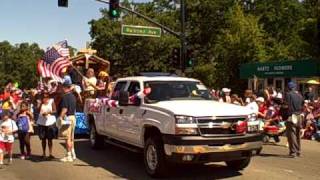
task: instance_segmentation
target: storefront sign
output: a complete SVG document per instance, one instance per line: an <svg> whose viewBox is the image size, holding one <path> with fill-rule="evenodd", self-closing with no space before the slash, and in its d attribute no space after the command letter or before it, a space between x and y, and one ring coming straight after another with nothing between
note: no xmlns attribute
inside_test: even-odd
<svg viewBox="0 0 320 180"><path fill-rule="evenodd" d="M241 66L240 71L240 77L243 79L250 78L254 78L252 77L256 76L259 78L276 77L305 77L320 76L319 65L317 62L309 60L302 60L300 61L290 61L263 63L257 63L245 64Z"/></svg>

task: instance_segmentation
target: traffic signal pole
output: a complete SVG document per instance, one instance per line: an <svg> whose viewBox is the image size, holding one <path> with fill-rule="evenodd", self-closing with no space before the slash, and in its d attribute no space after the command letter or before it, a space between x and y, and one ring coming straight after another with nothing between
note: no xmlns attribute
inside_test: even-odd
<svg viewBox="0 0 320 180"><path fill-rule="evenodd" d="M140 13L128 8L121 5L119 5L120 8L136 15L156 25L157 26L161 27L163 29L171 34L176 35L174 36L180 37L180 33L176 32L173 30L169 28L168 27L161 24L146 16ZM96 0L96 1L108 4L110 3L108 1L100 0Z"/></svg>
<svg viewBox="0 0 320 180"><path fill-rule="evenodd" d="M161 28L180 39L181 48L180 49L180 67L182 74L184 74L186 66L185 64L186 62L187 48L187 44L185 30L185 23L186 19L185 14L185 0L180 0L180 5L181 5L180 9L181 23L181 32L176 32L168 27L159 23L148 17L140 13L126 7L119 5L119 9L120 8L136 15L157 26ZM96 1L104 3L109 4L109 2L104 0L96 0Z"/></svg>
<svg viewBox="0 0 320 180"><path fill-rule="evenodd" d="M180 9L181 19L181 29L180 38L181 48L180 53L181 51L180 62L180 68L183 74L185 72L186 64L185 66L186 60L187 48L187 44L185 30L185 0L180 0L181 5Z"/></svg>

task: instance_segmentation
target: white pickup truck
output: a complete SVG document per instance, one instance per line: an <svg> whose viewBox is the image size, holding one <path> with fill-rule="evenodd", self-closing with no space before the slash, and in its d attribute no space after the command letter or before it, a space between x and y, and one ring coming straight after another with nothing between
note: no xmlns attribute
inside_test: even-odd
<svg viewBox="0 0 320 180"><path fill-rule="evenodd" d="M248 166L251 157L252 151L262 147L261 136L254 132L250 132L247 121L256 117L251 115L247 108L235 105L217 102L212 100L205 86L199 81L194 79L179 77L164 76L152 77L140 76L138 77L130 77L117 80L112 95L111 100L95 100L91 99L86 100L85 111L88 115L88 119L90 124L90 139L91 143L94 148L101 147L105 141L125 147L140 149L144 152L144 161L146 170L149 175L153 177L163 176L167 173L168 165L174 163L203 163L224 161L229 167L237 170L241 170ZM135 100L128 100L133 96L140 94ZM148 93L142 93L148 88Z"/></svg>

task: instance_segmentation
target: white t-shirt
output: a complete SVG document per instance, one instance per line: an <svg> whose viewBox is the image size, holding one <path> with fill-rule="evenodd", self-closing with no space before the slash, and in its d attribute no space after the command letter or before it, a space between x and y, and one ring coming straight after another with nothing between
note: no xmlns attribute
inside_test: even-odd
<svg viewBox="0 0 320 180"><path fill-rule="evenodd" d="M0 141L2 142L6 142L13 143L14 141L14 135L11 133L10 135L6 135L3 131L3 130L7 130L11 132L15 132L19 129L18 128L15 121L14 121L10 119L9 119L5 121L2 121L1 119L0 124Z"/></svg>
<svg viewBox="0 0 320 180"><path fill-rule="evenodd" d="M55 116L51 114L46 116L43 116L42 113L52 113L52 105L54 102L53 98L52 100L51 98L48 103L49 104L42 104L40 110L40 112L37 122L38 125L46 126L50 126L54 124L55 122L56 124L56 118Z"/></svg>
<svg viewBox="0 0 320 180"><path fill-rule="evenodd" d="M276 98L282 99L283 97L282 93L280 92L278 92L276 96Z"/></svg>
<svg viewBox="0 0 320 180"><path fill-rule="evenodd" d="M97 81L96 77L93 77L89 78L84 78L84 91L93 91L95 90L94 86L96 86L97 82Z"/></svg>
<svg viewBox="0 0 320 180"><path fill-rule="evenodd" d="M259 110L258 104L254 101L246 105L246 106L251 112L252 113L258 114Z"/></svg>

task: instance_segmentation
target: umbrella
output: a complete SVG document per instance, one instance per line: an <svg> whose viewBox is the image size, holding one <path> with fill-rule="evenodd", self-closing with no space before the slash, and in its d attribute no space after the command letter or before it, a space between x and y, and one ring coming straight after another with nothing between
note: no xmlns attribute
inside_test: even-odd
<svg viewBox="0 0 320 180"><path fill-rule="evenodd" d="M320 85L320 82L319 82L315 80L309 80L308 79L307 84Z"/></svg>

